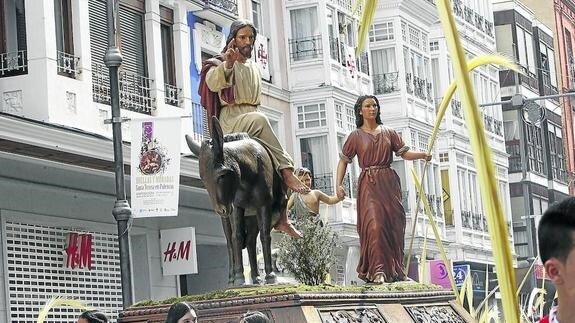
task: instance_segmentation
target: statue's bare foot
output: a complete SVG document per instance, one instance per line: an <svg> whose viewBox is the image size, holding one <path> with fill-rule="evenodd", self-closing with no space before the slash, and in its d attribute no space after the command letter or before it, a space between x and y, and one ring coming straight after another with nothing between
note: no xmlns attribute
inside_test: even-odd
<svg viewBox="0 0 575 323"><path fill-rule="evenodd" d="M283 168L281 172L282 174L283 180L286 186L292 190L301 194L306 194L310 192L310 189L304 184L294 175L292 170L288 168L284 169Z"/></svg>
<svg viewBox="0 0 575 323"><path fill-rule="evenodd" d="M381 272L379 272L374 275L373 282L375 284L381 284L385 283L385 274Z"/></svg>
<svg viewBox="0 0 575 323"><path fill-rule="evenodd" d="M299 239L303 238L303 237L302 233L297 230L290 222L279 222L275 225L274 229L287 234L294 238Z"/></svg>

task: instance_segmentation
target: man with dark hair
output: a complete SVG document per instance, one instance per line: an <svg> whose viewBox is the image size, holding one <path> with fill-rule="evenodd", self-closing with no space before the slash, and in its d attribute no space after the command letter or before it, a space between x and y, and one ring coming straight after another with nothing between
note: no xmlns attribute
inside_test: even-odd
<svg viewBox="0 0 575 323"><path fill-rule="evenodd" d="M549 316L543 318L539 322L548 323L575 323L575 197L570 197L562 201L551 205L544 213L539 223L538 231L539 251L547 276L551 279L556 288L558 297L558 305L550 310Z"/></svg>
<svg viewBox="0 0 575 323"><path fill-rule="evenodd" d="M90 310L82 313L79 317L77 323L107 323L110 321L109 320L106 315L96 310Z"/></svg>
<svg viewBox="0 0 575 323"><path fill-rule="evenodd" d="M293 160L281 145L272 129L267 117L258 110L261 94L261 75L256 63L250 60L257 31L253 24L244 20L237 20L232 23L225 47L221 54L203 63L199 89L202 100L202 104L207 110L209 115L216 115L225 134L239 132L244 132L265 146L269 152L277 171L281 176L285 185L294 191L301 193L308 193L309 189L293 174L294 166ZM287 215L284 211L274 228L297 238L303 237L287 219Z"/></svg>

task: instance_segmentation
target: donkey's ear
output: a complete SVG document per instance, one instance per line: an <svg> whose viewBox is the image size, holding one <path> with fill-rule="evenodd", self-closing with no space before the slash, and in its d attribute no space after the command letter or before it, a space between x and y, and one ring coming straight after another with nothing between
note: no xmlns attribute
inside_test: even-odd
<svg viewBox="0 0 575 323"><path fill-rule="evenodd" d="M224 141L223 136L223 131L221 127L218 119L216 116L212 116L212 127L211 131L212 147L216 156L214 157L219 157L221 156L223 160L223 145Z"/></svg>
<svg viewBox="0 0 575 323"><path fill-rule="evenodd" d="M195 141L192 137L186 134L185 137L187 144L193 154L199 157L201 149L199 148L201 148L200 144Z"/></svg>

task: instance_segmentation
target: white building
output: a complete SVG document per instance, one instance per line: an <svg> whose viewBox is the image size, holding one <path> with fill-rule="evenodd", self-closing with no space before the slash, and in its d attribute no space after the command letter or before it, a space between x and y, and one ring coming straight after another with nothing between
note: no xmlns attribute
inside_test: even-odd
<svg viewBox="0 0 575 323"><path fill-rule="evenodd" d="M116 224L111 213L115 200L111 127L103 122L110 118L108 72L102 62L107 45L105 0L5 0L0 2L3 20L0 29L0 92L3 101L0 107L0 228L0 290L7 291L0 294L0 321L35 322L37 313L48 298L59 295L80 299L109 313L117 313L122 305ZM264 85L263 107L286 146L293 145L285 129L290 120L284 55L279 46L285 39L269 35L282 35L283 25L270 19L283 11L276 2L243 1L165 0L120 0L119 11L120 44L123 57L120 79L122 117L130 118L146 116L183 116L183 133L194 133L197 140L203 136L203 112L197 96L197 73L203 56L219 53L224 45L224 34L232 21L240 17L252 17L252 9L261 19L264 50L269 45L267 57L268 80ZM226 287L228 274L227 255L221 224L198 177L197 162L192 158L182 158L179 217L134 219L130 232L134 300L167 298L184 293L196 293ZM163 252L160 248L160 230L195 226L197 249L198 274L164 277L161 264ZM92 268L69 268L66 263L67 237L76 233L89 235L92 240ZM78 315L78 311L57 310L59 317L50 317L51 321L69 322ZM129 164L129 145L124 146L124 162ZM124 123L124 140L129 137L129 126Z"/></svg>

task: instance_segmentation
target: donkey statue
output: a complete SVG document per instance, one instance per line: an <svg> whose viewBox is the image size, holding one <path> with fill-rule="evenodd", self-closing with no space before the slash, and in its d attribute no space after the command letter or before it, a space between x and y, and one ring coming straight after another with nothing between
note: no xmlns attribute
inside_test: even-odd
<svg viewBox="0 0 575 323"><path fill-rule="evenodd" d="M190 150L199 158L199 173L209 195L216 213L220 215L227 244L229 264L229 283L233 285L243 285L245 281L243 272L242 249L247 247L250 262L252 283L258 284L262 282L258 271L256 251L256 240L259 233L264 261L265 273L265 283L276 283L276 276L272 268L271 237L270 233L273 225L272 221L277 221L281 210L286 207L286 195L283 189L281 178L274 169L274 165L266 148L257 141L244 133L224 135L218 120L214 115L212 119L211 140L204 140L201 146L190 137L186 135L186 140ZM255 210L256 216L251 216L246 214L246 209Z"/></svg>

